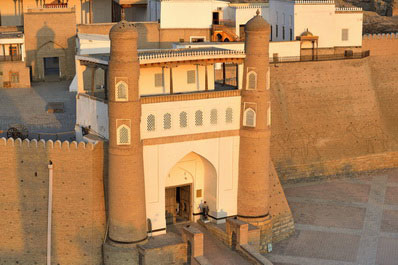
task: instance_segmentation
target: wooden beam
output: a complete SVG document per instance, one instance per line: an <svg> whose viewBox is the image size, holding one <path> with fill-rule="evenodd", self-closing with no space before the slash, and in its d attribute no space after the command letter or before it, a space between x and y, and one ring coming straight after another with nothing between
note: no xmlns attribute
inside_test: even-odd
<svg viewBox="0 0 398 265"><path fill-rule="evenodd" d="M207 63L205 66L205 91L208 91L208 74Z"/></svg>
<svg viewBox="0 0 398 265"><path fill-rule="evenodd" d="M168 68L170 69L170 94L173 94L173 78L172 71L172 67Z"/></svg>
<svg viewBox="0 0 398 265"><path fill-rule="evenodd" d="M223 79L223 86L225 86L226 82L226 68L225 70L226 66L225 68L225 63L226 62L222 63L222 67Z"/></svg>

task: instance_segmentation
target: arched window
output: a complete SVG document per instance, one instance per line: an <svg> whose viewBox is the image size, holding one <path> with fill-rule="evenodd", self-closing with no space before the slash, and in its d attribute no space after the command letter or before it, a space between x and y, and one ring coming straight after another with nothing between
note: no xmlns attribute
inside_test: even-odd
<svg viewBox="0 0 398 265"><path fill-rule="evenodd" d="M271 106L269 106L267 112L267 125L270 126L271 126Z"/></svg>
<svg viewBox="0 0 398 265"><path fill-rule="evenodd" d="M232 123L233 119L233 112L232 108L227 108L226 111L225 116L226 114L225 119L226 123Z"/></svg>
<svg viewBox="0 0 398 265"><path fill-rule="evenodd" d="M125 125L122 125L117 128L117 144L120 145L129 145L130 143L130 129L129 127Z"/></svg>
<svg viewBox="0 0 398 265"><path fill-rule="evenodd" d="M243 124L244 126L249 127L255 127L256 125L256 114L254 110L250 108L249 108L244 111Z"/></svg>
<svg viewBox="0 0 398 265"><path fill-rule="evenodd" d="M186 128L187 126L187 113L185 112L181 112L179 116L180 129L181 128Z"/></svg>
<svg viewBox="0 0 398 265"><path fill-rule="evenodd" d="M164 113L163 120L163 127L165 130L170 129L171 129L171 115L170 113L166 113L165 115Z"/></svg>
<svg viewBox="0 0 398 265"><path fill-rule="evenodd" d="M151 114L147 116L147 131L155 131L156 127L155 122L155 116L152 114Z"/></svg>
<svg viewBox="0 0 398 265"><path fill-rule="evenodd" d="M198 126L202 126L203 124L203 112L199 110L195 112L195 125Z"/></svg>
<svg viewBox="0 0 398 265"><path fill-rule="evenodd" d="M218 120L217 113L217 109L212 109L210 113L210 122L212 125L216 125L217 123L217 118Z"/></svg>
<svg viewBox="0 0 398 265"><path fill-rule="evenodd" d="M116 84L115 89L115 93L116 93L115 97L116 101L127 101L128 99L128 87L127 83L123 81L120 81Z"/></svg>
<svg viewBox="0 0 398 265"><path fill-rule="evenodd" d="M250 90L255 90L257 87L257 74L255 72L251 71L247 74L247 89Z"/></svg>

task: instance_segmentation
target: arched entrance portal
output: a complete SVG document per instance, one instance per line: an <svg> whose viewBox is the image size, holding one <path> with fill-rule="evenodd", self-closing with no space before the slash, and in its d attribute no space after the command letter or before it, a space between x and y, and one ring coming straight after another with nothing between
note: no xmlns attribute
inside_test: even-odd
<svg viewBox="0 0 398 265"><path fill-rule="evenodd" d="M165 204L166 224L171 224L186 221L196 221L195 217L199 217L201 212L201 206L205 200L211 211L212 210L216 210L216 198L217 176L216 171L212 164L205 158L193 152L191 152L185 156L173 166L166 178L165 187Z"/></svg>

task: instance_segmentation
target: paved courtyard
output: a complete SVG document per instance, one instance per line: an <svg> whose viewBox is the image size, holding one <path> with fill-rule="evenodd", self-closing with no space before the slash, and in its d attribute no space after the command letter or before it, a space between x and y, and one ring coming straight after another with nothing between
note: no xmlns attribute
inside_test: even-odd
<svg viewBox="0 0 398 265"><path fill-rule="evenodd" d="M76 118L76 106L75 101L76 93L70 93L68 90L70 81L62 81L58 82L49 82L33 83L31 88L5 89L0 89L0 130L6 131L12 124L23 124L29 131L29 138L38 138L41 132L40 138L56 140L57 135L54 133L62 133L74 131L74 127ZM47 106L49 102L64 102L64 113L47 113ZM73 140L73 133L67 134L58 134L58 139L65 140ZM3 132L0 137L4 137L7 135ZM44 133L53 133L50 135Z"/></svg>
<svg viewBox="0 0 398 265"><path fill-rule="evenodd" d="M264 255L276 265L398 265L398 169L392 169L377 173L362 174L354 178L328 180L309 183L290 184L283 186L294 216L296 227L296 233L290 238L274 245L272 254Z"/></svg>

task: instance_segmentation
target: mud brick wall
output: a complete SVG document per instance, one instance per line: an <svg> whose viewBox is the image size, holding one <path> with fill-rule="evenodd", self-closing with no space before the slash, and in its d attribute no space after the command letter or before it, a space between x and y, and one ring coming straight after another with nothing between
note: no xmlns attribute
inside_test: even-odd
<svg viewBox="0 0 398 265"><path fill-rule="evenodd" d="M48 199L48 160L53 161L53 187L52 264L69 265L102 264L101 248L105 231L105 210L103 180L103 146L101 142L96 145L72 142L32 141L24 141L0 138L0 217L0 264L23 264L29 265L46 263Z"/></svg>
<svg viewBox="0 0 398 265"><path fill-rule="evenodd" d="M398 111L395 104L398 99L398 38L394 35L364 37L363 50L370 50L371 56L365 59L315 62L291 63L280 64L271 66L272 111L272 129L271 152L273 161L282 181L331 175L361 170L370 170L382 168L386 165L393 167L398 166L393 155L398 147L397 139L398 129L396 125L398 121ZM379 156L389 160L379 164ZM366 161L366 166L360 166L358 161Z"/></svg>

